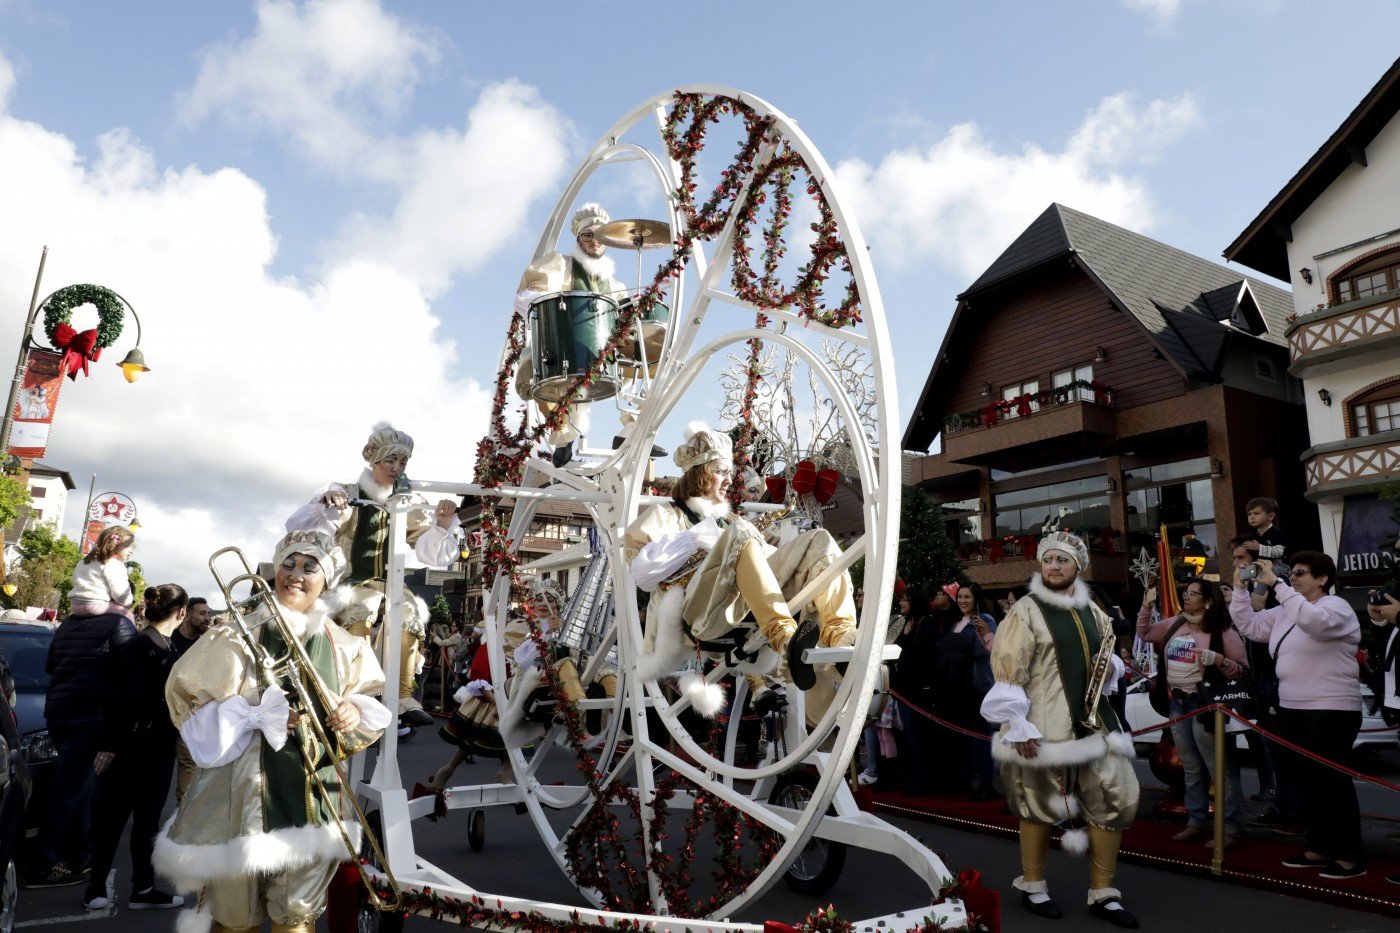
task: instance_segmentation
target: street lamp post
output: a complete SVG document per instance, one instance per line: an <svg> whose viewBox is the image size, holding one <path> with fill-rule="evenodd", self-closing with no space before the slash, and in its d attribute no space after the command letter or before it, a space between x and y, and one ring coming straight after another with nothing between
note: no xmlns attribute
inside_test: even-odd
<svg viewBox="0 0 1400 933"><path fill-rule="evenodd" d="M3 415L3 424L0 428L0 460L8 460L10 436L13 425L15 409L30 349L34 345L33 332L39 310L48 302L52 295L42 301L38 300L48 249L44 245L10 390L8 403ZM136 344L118 365L128 383L134 382L142 373L150 371L140 347L142 329L139 317L134 308L124 297L108 289L110 293L116 296L131 314L137 329Z"/></svg>

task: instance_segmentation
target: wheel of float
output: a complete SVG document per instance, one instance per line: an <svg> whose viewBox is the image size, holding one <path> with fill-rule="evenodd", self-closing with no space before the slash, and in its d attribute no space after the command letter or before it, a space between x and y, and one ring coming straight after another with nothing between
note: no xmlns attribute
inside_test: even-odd
<svg viewBox="0 0 1400 933"><path fill-rule="evenodd" d="M846 860L847 848L846 844L813 837L786 868L782 879L790 888L803 894L815 896L823 894L831 888L839 878ZM807 771L791 772L779 778L768 798L769 803L795 810L804 810L812 796L818 779Z"/></svg>
<svg viewBox="0 0 1400 933"><path fill-rule="evenodd" d="M484 848L486 837L486 813L484 809L477 809L470 812L468 820L468 841L470 849L474 852L481 852Z"/></svg>
<svg viewBox="0 0 1400 933"><path fill-rule="evenodd" d="M710 273L689 293L686 278L701 272L695 259L672 281L673 323L659 369L625 442L607 457L570 463L541 494L547 499L561 490L580 490L593 497L587 504L612 563L616 612L603 644L616 648L618 690L606 726L590 747L608 782L631 781L646 800L658 773L676 772L775 831L783 841L769 863L743 890L710 915L727 917L763 893L794 865L803 866L789 884L828 886L839 873L845 850L828 846L820 867L808 859L808 843L836 793L858 744L881 660L884 630L893 594L901 479L900 437L892 355L881 300L861 234L835 194L829 166L793 121L766 102L727 87L690 86L645 100L603 135L567 185L541 234L535 258L555 248L587 179L599 168L618 161L642 161L658 179L676 230L676 169L656 135L667 109L680 94L722 96L738 100L767 122L767 141L795 151L810 169L846 249L862 313L859 326L837 330L807 321L787 310L767 310L778 326L760 330L750 325L756 308L723 292L721 272L732 256L733 222L700 249ZM643 468L661 427L713 358L743 348L751 337L769 341L792 353L818 379L845 425L861 491L865 532L856 551L865 561L865 597L853 656L829 706L809 730L797 717L781 753L752 768L735 764L737 716L718 754L710 754L681 725L680 707L657 682L640 683L632 676L642 638L636 596L623 560L621 532L641 510ZM561 869L570 871L564 853L590 798L586 787L554 787L542 779L552 762L567 759L574 753L557 740L563 731L557 726L532 746L533 755L507 741L507 753L532 820ZM843 347L859 347L869 362L875 390L874 426L855 431L862 421L824 359L805 341L820 337ZM801 806L791 819L770 808L765 788L821 751L825 763L803 783L788 782L780 795ZM541 500L527 497L516 501L508 543L517 549ZM493 627L502 632L509 612L509 580L500 576L492 586ZM700 324L724 307L735 326L722 336L699 343ZM506 664L499 637L489 640L493 673L499 678ZM618 755L625 719L631 744L625 755ZM739 704L748 686L739 676L732 703ZM598 892L580 886L581 894L602 907ZM559 810L578 813L561 830ZM648 134L650 147L632 141L630 135ZM497 691L497 703L505 714L505 691ZM655 876L649 876L654 899L658 887Z"/></svg>

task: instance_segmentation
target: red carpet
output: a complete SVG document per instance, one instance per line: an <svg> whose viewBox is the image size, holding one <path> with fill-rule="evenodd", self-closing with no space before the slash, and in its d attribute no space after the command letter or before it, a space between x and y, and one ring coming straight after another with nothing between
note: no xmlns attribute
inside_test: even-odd
<svg viewBox="0 0 1400 933"><path fill-rule="evenodd" d="M1400 887L1386 882L1385 875L1400 872L1400 863L1381 860L1368 860L1368 874L1356 879L1336 881L1318 878L1316 872L1284 868L1281 861L1305 848L1301 841L1248 837L1237 847L1226 852L1222 878L1247 886L1400 918ZM878 790L874 793L876 810L976 832L1013 838L1017 835L1017 823L1000 798L976 803L966 797L907 797L900 793ZM1180 824L1166 823L1140 817L1125 835L1121 858L1189 874L1210 878L1211 853L1199 841L1175 842L1170 838L1182 828Z"/></svg>

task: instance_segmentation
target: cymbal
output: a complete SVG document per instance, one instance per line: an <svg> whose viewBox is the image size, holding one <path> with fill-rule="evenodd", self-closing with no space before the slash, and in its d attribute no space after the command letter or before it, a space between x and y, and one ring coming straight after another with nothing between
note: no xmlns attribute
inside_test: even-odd
<svg viewBox="0 0 1400 933"><path fill-rule="evenodd" d="M597 229L594 234L597 240L607 246L624 249L646 249L670 245L672 235L669 224L661 220L638 219L626 219L611 222Z"/></svg>

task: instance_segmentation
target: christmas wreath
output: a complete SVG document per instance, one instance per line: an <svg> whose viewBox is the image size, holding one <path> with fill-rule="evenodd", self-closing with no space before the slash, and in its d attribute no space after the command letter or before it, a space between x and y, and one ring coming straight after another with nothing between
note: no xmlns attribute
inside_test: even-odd
<svg viewBox="0 0 1400 933"><path fill-rule="evenodd" d="M75 379L78 371L88 374L88 362L98 360L102 349L112 345L122 333L124 318L124 303L116 293L104 287L91 284L77 284L60 289L52 294L45 302L42 308L45 331L55 348L63 353L63 365L69 377ZM73 309L88 303L96 307L99 317L98 327L79 332L70 323Z"/></svg>

